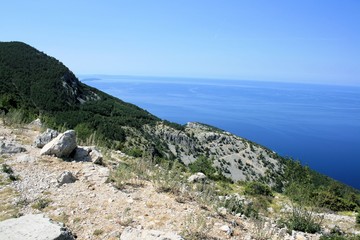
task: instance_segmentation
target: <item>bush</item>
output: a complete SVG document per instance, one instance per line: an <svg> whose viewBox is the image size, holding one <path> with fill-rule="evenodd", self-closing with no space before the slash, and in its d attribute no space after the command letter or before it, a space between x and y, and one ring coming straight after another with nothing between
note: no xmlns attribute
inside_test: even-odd
<svg viewBox="0 0 360 240"><path fill-rule="evenodd" d="M356 217L356 223L359 224L360 224L360 211L359 209Z"/></svg>
<svg viewBox="0 0 360 240"><path fill-rule="evenodd" d="M245 189L244 193L248 195L257 195L268 196L273 197L273 194L270 188L266 185L259 182L249 182L245 185Z"/></svg>
<svg viewBox="0 0 360 240"><path fill-rule="evenodd" d="M13 170L12 169L9 165L5 164L2 164L2 172L9 174L13 174Z"/></svg>
<svg viewBox="0 0 360 240"><path fill-rule="evenodd" d="M217 180L226 181L231 181L223 175L212 165L213 163L213 161L212 160L205 157L206 156L201 156L194 161L194 162L189 164L188 167L189 167L191 172L194 173L201 172L205 174L208 178L217 181Z"/></svg>
<svg viewBox="0 0 360 240"><path fill-rule="evenodd" d="M292 212L292 213L288 219L282 220L281 221L282 225L286 226L291 233L292 230L310 233L314 233L322 231L321 230L321 226L322 218L317 217L313 212L309 211L303 207L299 206L294 206Z"/></svg>
<svg viewBox="0 0 360 240"><path fill-rule="evenodd" d="M136 148L131 148L131 149L126 151L126 154L133 157L138 158L143 156L143 151L141 149L134 147Z"/></svg>
<svg viewBox="0 0 360 240"><path fill-rule="evenodd" d="M222 204L220 204L220 206L224 207L230 212L234 214L238 214L239 213L244 215L247 217L251 217L256 218L258 217L258 213L251 203L249 204L245 204L243 200L240 199L236 196L231 196L226 198Z"/></svg>
<svg viewBox="0 0 360 240"><path fill-rule="evenodd" d="M317 206L327 208L333 211L353 211L357 206L355 203L341 197L337 196L332 192L324 190L316 193L315 197L317 205Z"/></svg>

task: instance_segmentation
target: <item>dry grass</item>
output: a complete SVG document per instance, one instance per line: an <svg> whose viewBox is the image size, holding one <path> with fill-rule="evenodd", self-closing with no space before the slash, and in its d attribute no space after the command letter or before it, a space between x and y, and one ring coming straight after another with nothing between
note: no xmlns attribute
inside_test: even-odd
<svg viewBox="0 0 360 240"><path fill-rule="evenodd" d="M200 213L198 214L190 214L186 219L184 223L184 227L182 231L182 236L183 236L188 240L194 240L203 239L216 240L219 238L212 237L207 234L211 231L210 230L214 228L214 223L210 220L209 222L208 216L204 214Z"/></svg>
<svg viewBox="0 0 360 240"><path fill-rule="evenodd" d="M15 205L13 202L14 198L18 197L18 193L13 189L9 187L5 187L0 190L0 221L19 216L18 215L20 210L19 206Z"/></svg>
<svg viewBox="0 0 360 240"><path fill-rule="evenodd" d="M59 215L51 215L50 218L55 221L58 222L64 223L66 226L69 222L69 220L70 216L67 214L63 212L64 213L62 213Z"/></svg>

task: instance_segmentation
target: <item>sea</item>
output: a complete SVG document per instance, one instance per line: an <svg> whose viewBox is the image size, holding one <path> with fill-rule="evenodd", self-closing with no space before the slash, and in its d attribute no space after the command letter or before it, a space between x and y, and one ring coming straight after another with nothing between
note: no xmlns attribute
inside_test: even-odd
<svg viewBox="0 0 360 240"><path fill-rule="evenodd" d="M197 122L209 124L255 142L269 148L283 156L293 158L317 171L354 187L360 190L360 87L352 86L309 84L240 80L155 77L133 76L91 75L79 75L80 80L86 84L99 89L124 101L132 103L163 119L182 124L189 122Z"/></svg>

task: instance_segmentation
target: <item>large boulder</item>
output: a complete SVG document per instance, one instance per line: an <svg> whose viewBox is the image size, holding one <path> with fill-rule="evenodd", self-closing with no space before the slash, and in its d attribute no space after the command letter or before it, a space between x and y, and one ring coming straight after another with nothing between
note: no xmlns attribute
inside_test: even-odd
<svg viewBox="0 0 360 240"><path fill-rule="evenodd" d="M54 155L58 157L69 157L71 153L75 150L77 146L76 141L76 135L74 130L69 130L59 135L48 143L41 149L40 154L43 155Z"/></svg>
<svg viewBox="0 0 360 240"><path fill-rule="evenodd" d="M10 219L0 222L0 239L13 240L25 239L30 240L73 240L75 239L69 230L63 227L62 224L53 222L49 219L41 215L34 215L30 214L17 218Z"/></svg>
<svg viewBox="0 0 360 240"><path fill-rule="evenodd" d="M120 240L145 240L143 239L150 240L182 240L184 239L180 236L174 233L170 232L164 232L156 230L148 230L138 229L130 227L126 227L128 228L125 228L120 237Z"/></svg>
<svg viewBox="0 0 360 240"><path fill-rule="evenodd" d="M60 133L55 130L51 129L47 129L46 131L41 134L37 136L34 142L34 145L39 148L41 148L43 147L53 139L57 137L59 134Z"/></svg>

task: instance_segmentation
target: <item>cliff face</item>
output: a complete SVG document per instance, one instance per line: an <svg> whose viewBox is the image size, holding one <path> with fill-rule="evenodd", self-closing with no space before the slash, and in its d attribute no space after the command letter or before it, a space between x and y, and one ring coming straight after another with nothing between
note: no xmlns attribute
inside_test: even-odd
<svg viewBox="0 0 360 240"><path fill-rule="evenodd" d="M198 123L188 123L185 127L184 131L177 130L159 122L156 126L145 128L150 135L155 136L163 142L171 153L187 165L195 161L201 155L213 160L213 165L217 168L227 177L235 181L244 180L262 180L271 184L274 180L270 176L282 171L282 167L274 152L228 132L223 131Z"/></svg>

